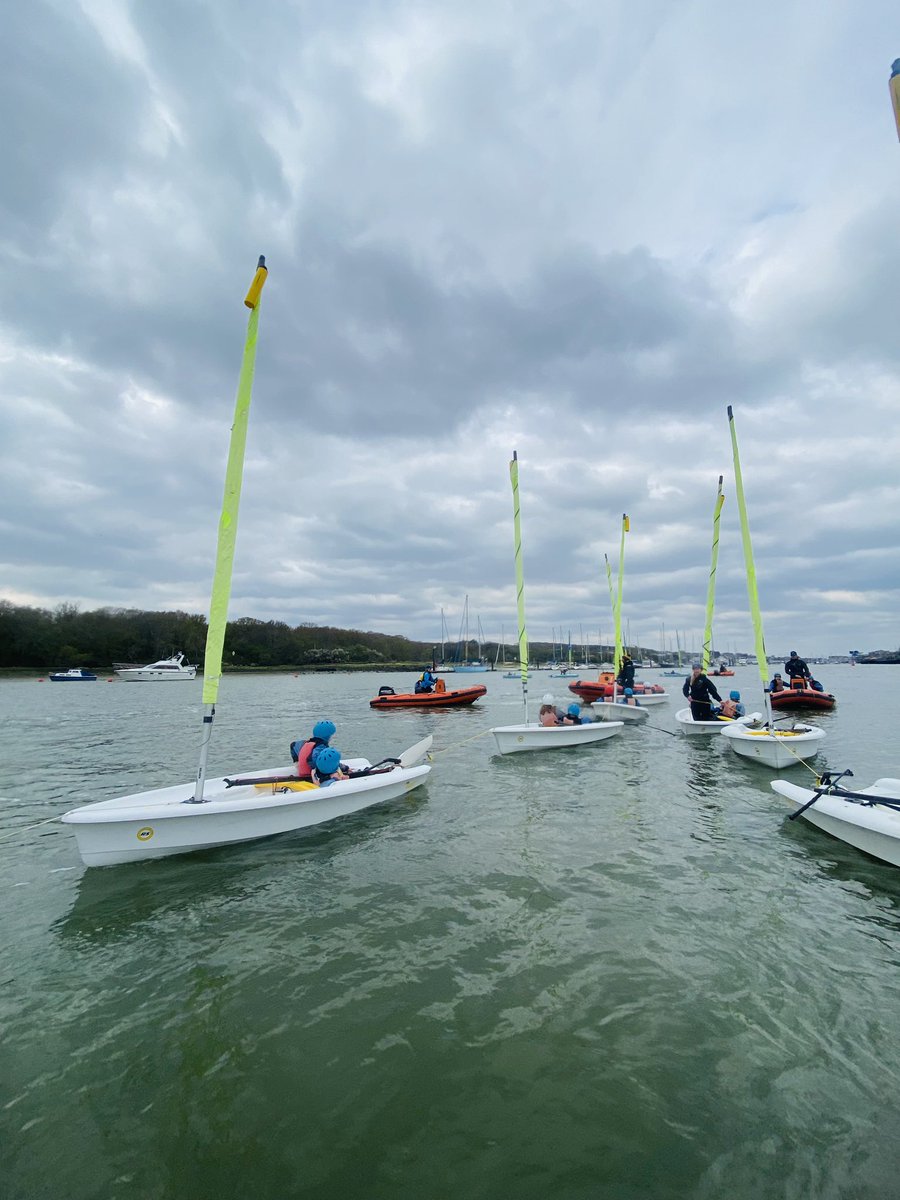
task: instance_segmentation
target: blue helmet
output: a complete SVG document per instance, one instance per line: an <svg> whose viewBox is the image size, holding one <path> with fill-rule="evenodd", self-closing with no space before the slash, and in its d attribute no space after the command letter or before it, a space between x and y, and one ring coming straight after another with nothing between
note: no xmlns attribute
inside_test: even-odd
<svg viewBox="0 0 900 1200"><path fill-rule="evenodd" d="M568 706L567 711L568 715L577 717L580 716L580 708L577 703L573 703Z"/></svg>
<svg viewBox="0 0 900 1200"><path fill-rule="evenodd" d="M627 696L631 696L634 694L632 688L625 688L623 693Z"/></svg>
<svg viewBox="0 0 900 1200"><path fill-rule="evenodd" d="M316 757L314 765L317 773L321 776L330 776L339 769L341 761L341 756L339 750L328 747L322 749Z"/></svg>
<svg viewBox="0 0 900 1200"><path fill-rule="evenodd" d="M336 727L332 721L328 720L324 720L316 723L312 732L313 737L326 742L336 733Z"/></svg>
<svg viewBox="0 0 900 1200"><path fill-rule="evenodd" d="M740 701L740 692L736 690L732 690L730 693L730 699L734 701Z"/></svg>

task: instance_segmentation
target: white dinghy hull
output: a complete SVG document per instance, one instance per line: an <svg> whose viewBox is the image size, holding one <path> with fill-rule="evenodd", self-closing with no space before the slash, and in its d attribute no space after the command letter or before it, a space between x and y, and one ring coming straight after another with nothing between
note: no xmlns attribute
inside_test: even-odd
<svg viewBox="0 0 900 1200"><path fill-rule="evenodd" d="M580 725L542 726L534 722L492 729L500 755L536 750L548 750L592 744L616 735L625 727L622 721L603 721Z"/></svg>
<svg viewBox="0 0 900 1200"><path fill-rule="evenodd" d="M636 699L638 700L641 707L648 707L662 704L669 700L670 694L666 692L648 692L636 695Z"/></svg>
<svg viewBox="0 0 900 1200"><path fill-rule="evenodd" d="M718 735L733 722L716 719L705 721L697 721L692 717L690 707L676 711L675 717L681 732L686 735L693 736Z"/></svg>
<svg viewBox="0 0 900 1200"><path fill-rule="evenodd" d="M810 761L817 755L825 738L825 732L815 727L797 723L792 730L775 730L753 727L763 722L761 714L755 713L739 722L735 722L723 728L722 735L737 754L774 769L781 769Z"/></svg>
<svg viewBox="0 0 900 1200"><path fill-rule="evenodd" d="M832 836L894 866L900 866L900 811L877 805L869 806L862 802L848 800L839 796L824 794L802 813L803 818ZM813 790L800 787L784 780L773 780L770 785L774 791L785 797L796 810L808 803L815 794ZM859 789L859 794L876 796L900 802L900 779L880 778L868 788Z"/></svg>
<svg viewBox="0 0 900 1200"><path fill-rule="evenodd" d="M597 715L600 720L605 722L616 721L639 723L649 720L649 714L643 706L643 699L640 707L605 701L595 701L589 707L590 711Z"/></svg>
<svg viewBox="0 0 900 1200"><path fill-rule="evenodd" d="M194 782L158 789L87 805L65 813L60 820L72 827L82 859L87 866L108 866L171 856L268 837L323 823L398 797L423 783L432 768L426 765L416 765L335 783L325 788L279 792L276 785L264 790L250 785L226 787L225 778L207 780L202 804L185 803L193 796ZM253 778L286 775L284 766L255 773ZM352 769L369 767L367 759L348 760Z"/></svg>

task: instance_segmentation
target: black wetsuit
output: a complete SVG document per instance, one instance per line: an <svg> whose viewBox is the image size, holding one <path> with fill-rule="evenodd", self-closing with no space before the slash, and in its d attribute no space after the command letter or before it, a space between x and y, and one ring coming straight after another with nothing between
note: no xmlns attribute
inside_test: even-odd
<svg viewBox="0 0 900 1200"><path fill-rule="evenodd" d="M705 674L700 674L692 683L692 676L687 677L682 689L683 695L689 699L692 717L694 721L707 721L713 719L712 700L720 702L721 698L715 687Z"/></svg>
<svg viewBox="0 0 900 1200"><path fill-rule="evenodd" d="M635 667L632 660L626 659L622 664L617 680L618 686L623 690L628 687L633 688L634 684Z"/></svg>
<svg viewBox="0 0 900 1200"><path fill-rule="evenodd" d="M785 669L788 675L791 679L799 677L807 679L811 678L811 674L805 661L797 656L787 660L785 664Z"/></svg>

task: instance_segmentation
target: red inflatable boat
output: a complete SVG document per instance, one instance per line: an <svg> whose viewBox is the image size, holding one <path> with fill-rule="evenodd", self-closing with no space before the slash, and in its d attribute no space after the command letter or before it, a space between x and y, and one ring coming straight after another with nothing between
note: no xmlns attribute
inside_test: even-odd
<svg viewBox="0 0 900 1200"><path fill-rule="evenodd" d="M812 687L807 679L797 677L793 679L790 685L770 693L772 708L780 710L785 709L808 709L829 710L834 708L836 700L834 695Z"/></svg>
<svg viewBox="0 0 900 1200"><path fill-rule="evenodd" d="M591 703L598 700L611 700L614 694L615 676L612 672L602 672L597 680L591 681L576 681L569 684L569 690L579 697L584 703ZM631 689L636 697L664 693L665 689L659 684L651 685L636 681ZM616 691L617 696L621 696L623 690L619 687Z"/></svg>
<svg viewBox="0 0 900 1200"><path fill-rule="evenodd" d="M447 690L443 680L438 680L434 692L408 693L396 693L393 688L385 687L381 688L378 696L370 701L370 707L378 709L407 708L444 708L465 706L471 704L487 693L487 687L481 684L459 689Z"/></svg>

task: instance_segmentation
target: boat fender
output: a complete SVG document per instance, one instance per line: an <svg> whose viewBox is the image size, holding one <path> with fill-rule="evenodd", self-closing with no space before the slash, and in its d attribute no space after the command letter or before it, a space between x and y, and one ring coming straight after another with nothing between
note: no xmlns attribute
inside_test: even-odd
<svg viewBox="0 0 900 1200"><path fill-rule="evenodd" d="M388 686L383 686L379 688L378 696L395 695L395 688Z"/></svg>

